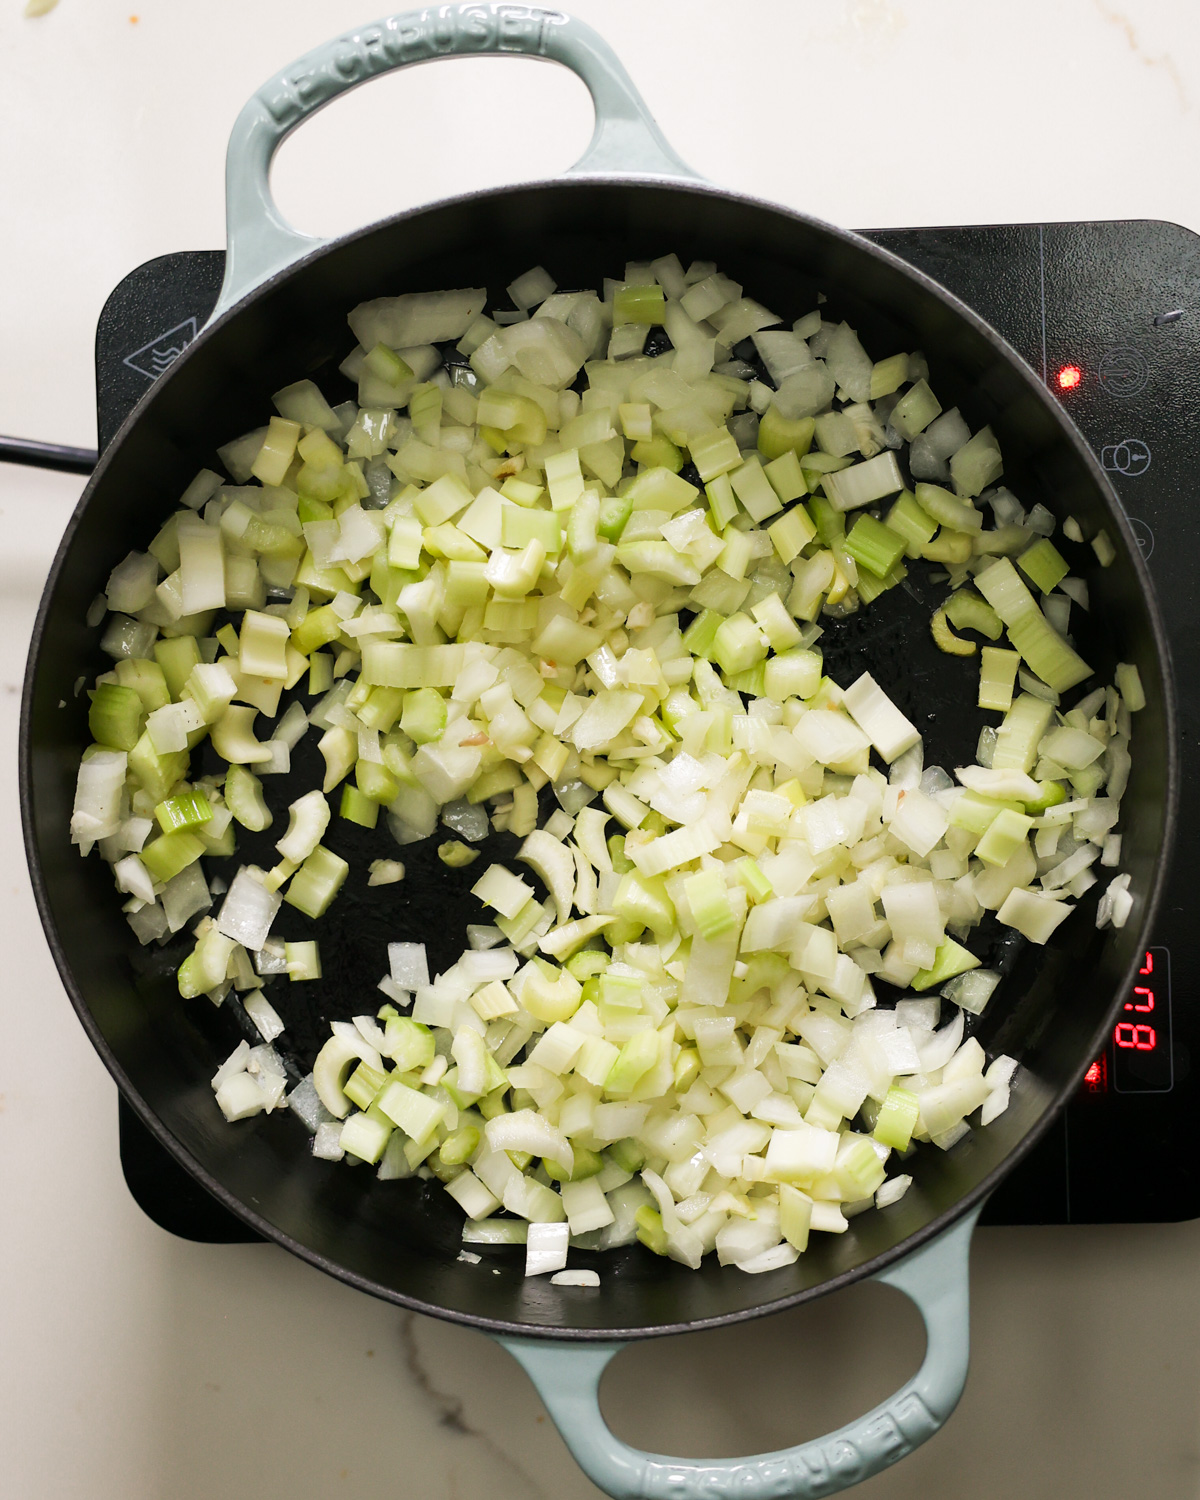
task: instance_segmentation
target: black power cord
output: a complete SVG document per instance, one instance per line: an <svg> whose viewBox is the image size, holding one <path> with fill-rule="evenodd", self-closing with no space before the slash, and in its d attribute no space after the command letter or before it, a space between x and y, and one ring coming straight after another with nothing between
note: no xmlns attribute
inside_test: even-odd
<svg viewBox="0 0 1200 1500"><path fill-rule="evenodd" d="M0 461L87 475L94 470L99 454L94 450L0 435Z"/></svg>

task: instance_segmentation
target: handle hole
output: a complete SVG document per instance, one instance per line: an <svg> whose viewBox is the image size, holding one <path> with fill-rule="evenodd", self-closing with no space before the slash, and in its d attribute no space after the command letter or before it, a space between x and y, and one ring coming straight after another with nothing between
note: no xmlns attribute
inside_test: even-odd
<svg viewBox="0 0 1200 1500"><path fill-rule="evenodd" d="M272 165L271 187L281 214L299 230L324 236L343 234L393 214L444 197L514 182L558 175L582 155L591 137L595 114L587 87L568 69L521 57L472 57L441 59L436 67L419 66L379 78L339 98L287 138ZM536 244L530 243L530 266L539 260Z"/></svg>
<svg viewBox="0 0 1200 1500"><path fill-rule="evenodd" d="M899 1389L918 1369L926 1346L920 1313L903 1293L877 1283L866 1283L785 1313L720 1329L632 1344L609 1365L601 1384L601 1409L613 1432L637 1448L684 1458L749 1456L788 1447L827 1434L856 1419Z"/></svg>

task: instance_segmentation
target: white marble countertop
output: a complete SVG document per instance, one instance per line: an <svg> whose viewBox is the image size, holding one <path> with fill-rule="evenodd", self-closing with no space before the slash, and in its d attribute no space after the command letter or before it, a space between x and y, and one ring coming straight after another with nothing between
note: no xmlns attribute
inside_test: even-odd
<svg viewBox="0 0 1200 1500"><path fill-rule="evenodd" d="M0 919L9 977L0 1004L0 1470L11 1500L307 1500L339 1494L572 1500L599 1493L578 1473L527 1381L486 1338L377 1304L268 1246L200 1246L165 1235L132 1202L119 1171L115 1088L70 1011L39 928L21 855L15 775L17 716L24 656L41 582L82 482L0 464L0 737L9 770L0 818L6 896ZM1200 229L1200 11L1188 0L1023 0L987 7L954 0L644 0L575 0L572 10L601 30L625 62L680 156L716 181L853 225L886 225L1154 217ZM8 206L0 263L0 431L82 445L95 442L92 337L106 293L132 267L167 250L221 245L223 146L236 110L268 74L340 29L371 18L363 0L66 0L38 21L7 0L0 21L6 85L0 97L0 196ZM941 1436L860 1492L884 1500L937 1494L981 1500L1200 1496L1200 1223L1164 1227L991 1229L977 1235L973 1266L973 1369L963 1404ZM577 156L591 131L585 92L570 75L525 61L470 59L378 81L311 122L284 147L275 176L280 202L304 229L338 231L445 192L558 170ZM794 1314L624 1354L605 1388L612 1422L632 1442L685 1453L762 1451L838 1426L898 1385L919 1360L918 1320L900 1297L866 1286Z"/></svg>

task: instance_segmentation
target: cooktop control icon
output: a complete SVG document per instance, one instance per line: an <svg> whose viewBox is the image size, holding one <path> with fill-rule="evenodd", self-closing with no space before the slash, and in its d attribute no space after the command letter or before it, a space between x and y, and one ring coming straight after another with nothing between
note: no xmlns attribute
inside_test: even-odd
<svg viewBox="0 0 1200 1500"><path fill-rule="evenodd" d="M1149 366L1144 356L1135 348L1128 346L1118 346L1108 350L1102 357L1097 372L1098 381L1107 394L1119 399L1127 399L1137 395L1143 390L1149 380Z"/></svg>
<svg viewBox="0 0 1200 1500"><path fill-rule="evenodd" d="M123 363L152 381L164 372L196 337L198 330L198 321L196 317L189 317L172 328L161 333L137 350L123 358Z"/></svg>
<svg viewBox="0 0 1200 1500"><path fill-rule="evenodd" d="M1151 453L1149 447L1140 439L1128 438L1119 442L1102 447L1100 455L1102 467L1106 470L1131 477L1136 477L1146 472L1151 462Z"/></svg>
<svg viewBox="0 0 1200 1500"><path fill-rule="evenodd" d="M1149 560L1154 550L1155 538L1153 530L1147 522L1140 518L1130 516L1129 523L1144 560Z"/></svg>

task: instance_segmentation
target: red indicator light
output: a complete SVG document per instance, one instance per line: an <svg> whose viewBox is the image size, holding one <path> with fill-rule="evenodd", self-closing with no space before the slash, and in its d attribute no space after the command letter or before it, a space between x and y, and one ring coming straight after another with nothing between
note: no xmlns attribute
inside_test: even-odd
<svg viewBox="0 0 1200 1500"><path fill-rule="evenodd" d="M1107 1065L1105 1057L1101 1057L1092 1064L1084 1075L1083 1085L1086 1092L1093 1094L1107 1093Z"/></svg>
<svg viewBox="0 0 1200 1500"><path fill-rule="evenodd" d="M1067 390L1077 387L1082 382L1082 371L1077 365L1068 365L1061 368L1058 373L1057 380L1060 389Z"/></svg>

